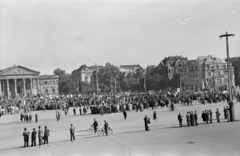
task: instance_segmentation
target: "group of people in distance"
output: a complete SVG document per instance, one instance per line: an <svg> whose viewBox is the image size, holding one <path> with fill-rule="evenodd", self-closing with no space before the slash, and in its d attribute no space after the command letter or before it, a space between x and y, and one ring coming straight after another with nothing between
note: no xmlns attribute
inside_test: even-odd
<svg viewBox="0 0 240 156"><path fill-rule="evenodd" d="M192 111L188 111L186 115L186 120L188 128L190 126L197 126L198 124L198 115L196 110L195 113ZM206 110L202 112L202 117L201 115L204 124L212 123L212 113L211 109L207 110ZM179 127L182 127L183 115L180 114L182 113L179 113L178 118L179 123ZM220 122L220 115L221 115L217 107L215 114L216 114L216 118L217 122ZM225 108L224 106L224 112L225 118L226 120L229 116L228 108Z"/></svg>
<svg viewBox="0 0 240 156"><path fill-rule="evenodd" d="M47 127L46 125L44 131L41 129L41 126L38 127L39 129L37 132L34 127L33 130L31 133L31 146L36 146L36 140L38 135L39 145L39 146L43 144L42 141L43 140L44 140L44 144L48 144L48 139L50 135L50 131ZM24 142L24 147L28 147L29 146L29 142L30 132L27 131L27 128L24 128L23 136Z"/></svg>

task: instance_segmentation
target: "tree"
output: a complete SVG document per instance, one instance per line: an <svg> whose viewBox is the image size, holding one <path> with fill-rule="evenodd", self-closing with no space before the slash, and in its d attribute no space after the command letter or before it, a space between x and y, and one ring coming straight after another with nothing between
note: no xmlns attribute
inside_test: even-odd
<svg viewBox="0 0 240 156"><path fill-rule="evenodd" d="M68 94L72 93L71 94L76 92L76 86L75 82L73 82L71 78L71 74L68 74L65 72L66 71L59 68L58 68L56 69L55 69L53 73L59 77L59 93L62 94Z"/></svg>

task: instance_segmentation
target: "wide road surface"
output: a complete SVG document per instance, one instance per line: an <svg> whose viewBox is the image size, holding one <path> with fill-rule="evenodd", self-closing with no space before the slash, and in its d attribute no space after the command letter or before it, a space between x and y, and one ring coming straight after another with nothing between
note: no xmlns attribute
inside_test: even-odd
<svg viewBox="0 0 240 156"><path fill-rule="evenodd" d="M150 108L141 112L132 111L128 112L127 120L125 121L122 113L104 114L103 116L90 114L82 116L78 115L74 116L71 108L67 117L61 110L61 120L57 123L55 115L56 111L38 111L32 112L33 117L37 113L39 118L39 122L26 123L20 121L20 114L5 115L0 118L0 156L61 156L145 156L163 156L167 155L174 156L219 156L240 155L240 103L235 103L235 112L236 122L227 122L224 118L223 107L228 105L223 103L200 105L196 100L193 107L184 106L180 104L176 105L178 111L170 112L165 108L159 108L156 110L158 119L157 121L152 121L153 112ZM29 132L34 128L38 129L39 124L43 129L46 125L50 130L49 144L40 146L23 148L23 136L22 138L23 129L26 127ZM105 119L114 131L113 135L107 136L101 136L93 135L87 136L85 131L93 122L93 118L96 118L100 126L102 127ZM196 111L198 112L198 119L199 125L192 127L186 127L186 121L185 116L187 111ZM213 113L213 124L203 124L201 117L202 110L211 109ZM145 131L143 119L145 115L151 117L151 131ZM74 125L76 129L76 140L71 142L69 132L70 124ZM183 127L179 129L178 124L177 116L180 111L184 116ZM217 123L215 114L216 108L219 108L221 115L221 122Z"/></svg>

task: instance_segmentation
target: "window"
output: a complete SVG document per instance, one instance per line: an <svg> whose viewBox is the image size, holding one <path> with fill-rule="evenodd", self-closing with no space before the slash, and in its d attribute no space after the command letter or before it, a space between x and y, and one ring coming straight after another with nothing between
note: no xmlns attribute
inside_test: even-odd
<svg viewBox="0 0 240 156"><path fill-rule="evenodd" d="M207 65L207 68L210 69L210 65Z"/></svg>
<svg viewBox="0 0 240 156"><path fill-rule="evenodd" d="M55 94L55 88L52 88L52 93Z"/></svg>
<svg viewBox="0 0 240 156"><path fill-rule="evenodd" d="M45 94L48 94L48 89L45 89Z"/></svg>
<svg viewBox="0 0 240 156"><path fill-rule="evenodd" d="M211 75L211 72L208 72L208 77L212 76Z"/></svg>
<svg viewBox="0 0 240 156"><path fill-rule="evenodd" d="M224 70L226 67L226 65L223 65Z"/></svg>
<svg viewBox="0 0 240 156"><path fill-rule="evenodd" d="M219 67L217 64L216 66L217 70Z"/></svg>
<svg viewBox="0 0 240 156"><path fill-rule="evenodd" d="M47 84L47 81L45 81L44 84Z"/></svg>

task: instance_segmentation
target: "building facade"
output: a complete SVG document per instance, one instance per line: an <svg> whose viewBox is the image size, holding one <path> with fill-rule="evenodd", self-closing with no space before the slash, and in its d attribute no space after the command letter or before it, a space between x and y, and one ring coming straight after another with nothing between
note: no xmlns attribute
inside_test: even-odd
<svg viewBox="0 0 240 156"><path fill-rule="evenodd" d="M2 70L0 70L0 95L3 96L9 96L7 97L23 95L22 96L39 94L44 92L41 91L42 86L45 86L40 82L44 79L40 76L40 72L21 66L13 66ZM57 95L58 95L58 77L54 76L55 81L57 82L55 85L55 90L54 94L52 91L50 95Z"/></svg>
<svg viewBox="0 0 240 156"><path fill-rule="evenodd" d="M217 58L215 58L210 55L207 56L199 57L195 60L189 60L185 66L187 70L188 79L187 80L185 84L186 88L195 90L206 89L220 90L227 89L228 87L228 79L227 62L224 60ZM235 86L234 77L234 68L230 63L230 78L231 86Z"/></svg>

